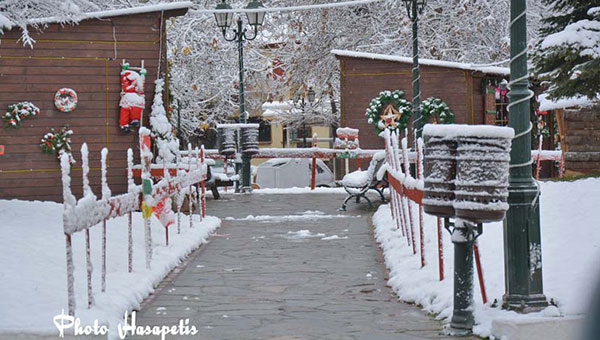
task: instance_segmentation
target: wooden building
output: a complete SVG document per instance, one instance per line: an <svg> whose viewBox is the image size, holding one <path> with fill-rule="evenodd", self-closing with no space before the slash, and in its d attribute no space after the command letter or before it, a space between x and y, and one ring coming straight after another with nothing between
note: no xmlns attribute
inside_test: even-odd
<svg viewBox="0 0 600 340"><path fill-rule="evenodd" d="M359 129L360 145L362 149L383 149L383 139L377 136L374 126L368 123L365 114L368 103L383 90L404 90L406 100L412 101L412 58L341 50L335 50L331 52L340 60L341 80L341 126ZM510 69L501 67L478 67L467 64L424 59L420 59L420 74L421 100L431 97L437 97L446 102L455 115L455 122L459 124L496 124L497 110L507 110L498 106L495 97L495 88L504 79L508 80Z"/></svg>
<svg viewBox="0 0 600 340"><path fill-rule="evenodd" d="M136 131L124 135L119 129L120 74L123 58L133 66L140 66L142 59L147 72L145 86L145 103L144 118L148 117L154 94L154 82L159 73L163 78L167 71L166 58L166 19L185 14L192 4L187 1L127 9L89 13L76 25L54 23L52 19L36 21L48 25L40 31L33 27L28 28L32 37L36 41L32 48L20 42L21 30L17 27L7 30L0 37L0 111L3 115L8 105L28 100L41 109L39 114L22 122L20 128L1 128L0 143L5 151L0 156L0 199L49 200L62 201L62 188L59 162L56 156L42 153L39 140L52 128L58 130L66 124L73 131L72 142L73 154L77 162L72 168L74 195L81 196L81 161L80 150L82 143L87 142L90 152L90 179L92 188L96 194L100 195L100 152L103 147L109 148L108 177L113 194L126 192L126 149L131 148L138 154L138 139ZM61 88L70 88L76 91L79 100L76 109L68 113L61 112L54 106L54 95ZM146 118L143 126L148 126Z"/></svg>

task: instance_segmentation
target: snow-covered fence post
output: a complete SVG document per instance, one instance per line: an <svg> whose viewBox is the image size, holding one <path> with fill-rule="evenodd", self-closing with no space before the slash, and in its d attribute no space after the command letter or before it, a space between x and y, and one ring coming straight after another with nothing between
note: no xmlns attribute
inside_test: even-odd
<svg viewBox="0 0 600 340"><path fill-rule="evenodd" d="M416 163L416 173L417 179L422 181L424 180L423 173L423 141L421 137L417 138ZM425 267L425 258L424 251L425 253L424 240L424 230L423 223L424 225L423 216L423 207L422 203L418 203L419 215L419 229L420 247L421 263L421 267Z"/></svg>
<svg viewBox="0 0 600 340"><path fill-rule="evenodd" d="M70 211L75 208L76 202L75 198L72 194L70 187L71 182L70 173L70 166L69 154L63 153L60 158L63 188L63 224L65 218ZM76 307L74 289L74 269L72 247L72 241L70 232L65 231L66 253L67 282L68 304L68 314L74 317L74 311Z"/></svg>
<svg viewBox="0 0 600 340"><path fill-rule="evenodd" d="M203 220L205 218L206 210L205 186L205 179L203 179L207 176L203 176L203 178L201 182L201 216ZM205 167L205 158L204 145L201 145L201 165Z"/></svg>
<svg viewBox="0 0 600 340"><path fill-rule="evenodd" d="M102 201L106 203L111 196L111 191L108 185L107 180L107 163L108 149L104 147L101 151L101 169ZM107 221L104 218L102 229L102 263L101 286L101 291L104 292L106 291L106 256L107 258L106 249L106 234L107 230L106 225Z"/></svg>
<svg viewBox="0 0 600 340"><path fill-rule="evenodd" d="M128 214L128 272L131 273L132 271L133 243L132 232L132 214L131 210ZM130 147L127 151L127 166L128 186L127 184L128 189L128 193L130 193L134 190L135 184L133 178L133 151Z"/></svg>
<svg viewBox="0 0 600 340"><path fill-rule="evenodd" d="M407 138L405 137L401 140L402 146L402 156L404 165L404 169L405 179L409 178L411 177L408 156ZM415 236L414 221L412 212L411 199L407 197L408 215L410 222L410 227L411 239L413 254L416 254Z"/></svg>
<svg viewBox="0 0 600 340"><path fill-rule="evenodd" d="M175 196L175 202L177 210L176 214L177 218L177 234L180 234L181 211L182 199L182 191L185 191L180 188L176 193ZM177 178L181 178L183 171L181 168L181 155L179 149L177 149L176 168Z"/></svg>
<svg viewBox="0 0 600 340"><path fill-rule="evenodd" d="M154 202L152 195L152 182L150 170L152 158L152 153L150 149L150 130L144 128L140 128L139 132L141 160L142 164L142 171L141 175L142 179L143 199L141 204L142 208L142 213L144 221L145 251L146 268L150 270L150 266L152 255L151 220L152 213L152 209Z"/></svg>
<svg viewBox="0 0 600 340"><path fill-rule="evenodd" d="M394 186L390 184L389 188L390 192L390 206L392 217L395 220L397 229L400 229L403 237L405 236L403 221L401 216L398 204L398 199L399 197ZM389 130L386 129L384 133L384 137L386 153L386 161L388 165L389 169L395 172L396 170L392 145L390 138L391 134Z"/></svg>
<svg viewBox="0 0 600 340"><path fill-rule="evenodd" d="M193 196L192 185L189 185L188 191L188 197L189 223L189 227L192 228L193 226L193 221L192 217L193 213L192 207L193 201ZM192 165L191 161L192 157L193 156L191 143L188 143L188 175L191 173L192 169Z"/></svg>
<svg viewBox="0 0 600 340"><path fill-rule="evenodd" d="M200 183L198 182L193 186L195 186L196 200L196 209L200 218L201 222L202 220L202 206L201 202L202 198L200 192ZM200 150L197 146L195 149L196 152L195 157L195 162L197 171L201 171L202 167L201 156L201 152Z"/></svg>
<svg viewBox="0 0 600 340"><path fill-rule="evenodd" d="M314 153L313 151L311 174L311 190L315 190L316 180L316 157ZM316 132L315 132L312 137L312 144L313 150L317 147L317 140L318 136Z"/></svg>
<svg viewBox="0 0 600 340"><path fill-rule="evenodd" d="M439 277L439 281L443 281L444 279L444 271L443 254L442 233L442 226L441 228L442 221L440 217L437 217L437 225L438 247L438 265Z"/></svg>
<svg viewBox="0 0 600 340"><path fill-rule="evenodd" d="M538 155L536 163L536 175L535 179L538 180L539 180L541 164L542 147L543 141L543 135L541 134L539 135L538 148Z"/></svg>
<svg viewBox="0 0 600 340"><path fill-rule="evenodd" d="M95 197L89 185L88 173L89 173L88 151L87 144L84 142L81 148L82 160L82 172L83 192L83 196L82 200L87 200L95 201ZM88 303L87 307L90 308L94 301L92 289L92 273L93 269L91 260L90 237L89 228L86 228L85 232L86 252L86 263L87 283L87 287Z"/></svg>
<svg viewBox="0 0 600 340"><path fill-rule="evenodd" d="M167 184L168 186L171 180L170 175L170 174L166 159L163 158L163 177ZM164 211L167 209L166 204L170 200L167 198L163 201L163 197L157 197L157 199L162 205L162 209L160 210ZM164 226L165 232L165 245L168 246L169 242L169 237L168 226Z"/></svg>

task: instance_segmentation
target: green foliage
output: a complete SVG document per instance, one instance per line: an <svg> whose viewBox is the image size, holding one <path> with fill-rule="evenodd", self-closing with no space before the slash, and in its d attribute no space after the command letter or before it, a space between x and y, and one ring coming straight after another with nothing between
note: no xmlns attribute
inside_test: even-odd
<svg viewBox="0 0 600 340"><path fill-rule="evenodd" d="M545 4L551 7L556 14L543 20L546 25L539 31L542 37L533 56L534 71L537 77L548 87L547 94L550 99L581 96L586 96L591 99L596 98L600 89L600 10L592 14L589 9L600 6L599 0L544 0Z"/></svg>
<svg viewBox="0 0 600 340"><path fill-rule="evenodd" d="M18 128L22 121L30 117L36 116L40 112L39 108L30 102L21 102L9 105L7 111L2 118L4 122L4 128Z"/></svg>
<svg viewBox="0 0 600 340"><path fill-rule="evenodd" d="M43 152L49 154L54 154L59 157L66 152L72 160L71 163L75 163L72 159L71 152L71 137L74 132L65 126L57 133L54 128L51 128L51 131L45 134L41 140L40 146Z"/></svg>
<svg viewBox="0 0 600 340"><path fill-rule="evenodd" d="M412 107L411 103L404 99L404 92L399 90L391 91L388 90L380 92L379 96L372 99L369 104L365 114L369 123L374 125L378 134L387 128L392 131L401 132L406 128L411 115ZM385 122L380 118L384 113L385 108L390 104L397 110L400 116L395 120L395 124L386 127Z"/></svg>
<svg viewBox="0 0 600 340"><path fill-rule="evenodd" d="M433 117L434 122L442 124L450 124L454 123L454 113L450 110L449 106L445 102L438 98L433 97L429 97L421 103L420 108L422 118L426 123Z"/></svg>

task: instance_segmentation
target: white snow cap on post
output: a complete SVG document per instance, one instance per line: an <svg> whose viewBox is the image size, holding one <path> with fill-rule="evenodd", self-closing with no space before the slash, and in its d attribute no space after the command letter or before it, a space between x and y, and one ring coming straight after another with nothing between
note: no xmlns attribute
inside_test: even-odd
<svg viewBox="0 0 600 340"><path fill-rule="evenodd" d="M448 138L467 137L492 138L497 138L512 139L514 136L514 128L488 125L477 125L455 124L451 124L447 125L443 124L426 124L423 130L423 136L429 136L444 137Z"/></svg>
<svg viewBox="0 0 600 340"><path fill-rule="evenodd" d="M101 151L101 172L102 194L102 198L103 200L107 199L111 197L111 191L108 185L107 180L107 161L108 149L104 147Z"/></svg>

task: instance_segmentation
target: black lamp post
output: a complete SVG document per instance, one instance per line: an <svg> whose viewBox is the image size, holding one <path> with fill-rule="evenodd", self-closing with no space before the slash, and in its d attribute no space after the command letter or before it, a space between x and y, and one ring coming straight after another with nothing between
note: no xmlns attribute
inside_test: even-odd
<svg viewBox="0 0 600 340"><path fill-rule="evenodd" d="M420 109L420 78L418 58L418 17L422 12L426 4L426 0L402 0L406 7L408 15L412 22L413 61L413 78L412 82L413 104L413 128L416 133L416 137L420 137L424 123L422 120Z"/></svg>
<svg viewBox="0 0 600 340"><path fill-rule="evenodd" d="M229 12L216 12L215 17L217 25L222 31L223 36L226 41L236 41L238 45L239 61L239 117L240 123L246 123L245 96L243 53L243 42L249 40L254 40L257 36L258 29L263 23L265 15L265 11L257 11L246 13L248 24L253 27L253 34L250 36L246 34L247 30L243 26L243 22L241 17L236 18L237 28L233 28L233 35L230 37L227 36L227 30L232 25L233 13ZM242 155L242 187L244 191L250 188L250 164L251 156L246 155ZM264 7L260 1L252 1L247 5L246 9L253 9L257 10ZM224 0L216 6L216 10L231 10L231 7Z"/></svg>
<svg viewBox="0 0 600 340"><path fill-rule="evenodd" d="M302 111L302 128L303 148L307 148L306 124L305 109L306 105L305 100L306 97L311 105L313 104L315 100L316 94L312 87L310 87L306 94L298 94L297 98L296 100L298 105L301 107Z"/></svg>

